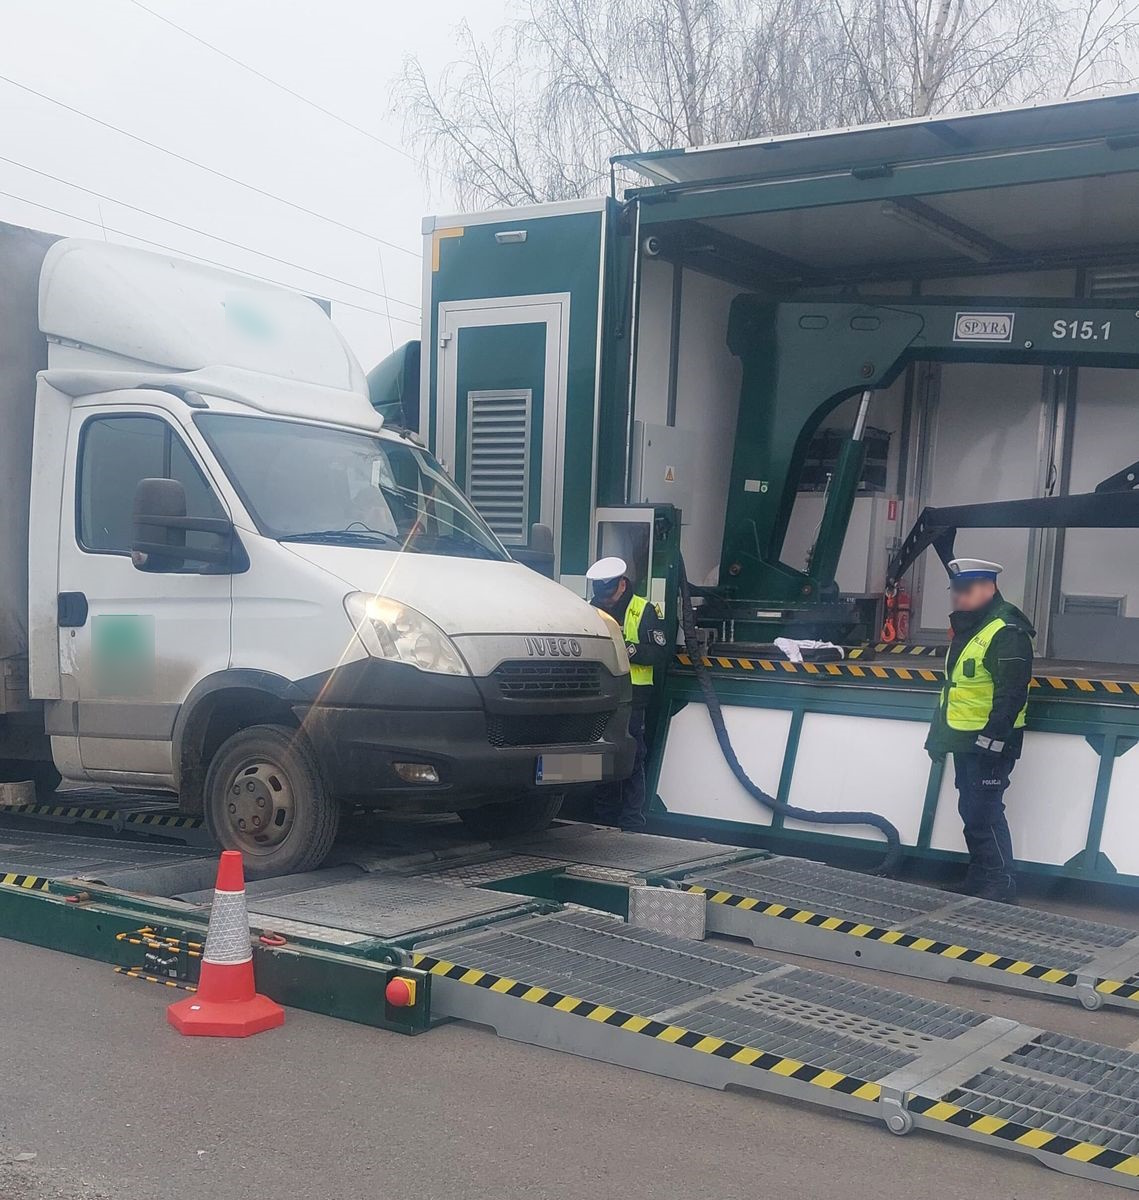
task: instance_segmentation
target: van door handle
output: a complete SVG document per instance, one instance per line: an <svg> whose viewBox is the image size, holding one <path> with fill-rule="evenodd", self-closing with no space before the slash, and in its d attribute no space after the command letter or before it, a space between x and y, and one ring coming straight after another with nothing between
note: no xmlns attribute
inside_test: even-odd
<svg viewBox="0 0 1139 1200"><path fill-rule="evenodd" d="M89 608L87 598L83 592L60 592L57 598L57 614L58 626L66 628L77 628L85 625L88 617Z"/></svg>

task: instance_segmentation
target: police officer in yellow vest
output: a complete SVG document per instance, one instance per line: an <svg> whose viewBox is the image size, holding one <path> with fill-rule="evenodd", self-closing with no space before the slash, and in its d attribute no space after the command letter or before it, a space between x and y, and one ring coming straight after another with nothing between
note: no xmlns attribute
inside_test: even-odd
<svg viewBox="0 0 1139 1200"><path fill-rule="evenodd" d="M964 892L988 899L1016 903L1013 851L1003 798L1012 769L1021 752L1028 691L1032 675L1034 629L1025 614L1001 596L996 580L1003 567L983 559L958 558L948 563L953 606L951 615L952 639L946 662L946 681L925 747L935 759L952 752L964 834L970 857Z"/></svg>
<svg viewBox="0 0 1139 1200"><path fill-rule="evenodd" d="M656 606L634 592L625 561L617 557L608 557L595 562L586 575L592 586L592 603L609 614L622 626L631 666L633 700L629 730L636 743L636 753L632 775L628 779L599 785L595 798L595 813L598 820L628 830L644 828L646 792L644 765L646 756L645 715L652 692L655 668L668 662L668 647L662 617Z"/></svg>

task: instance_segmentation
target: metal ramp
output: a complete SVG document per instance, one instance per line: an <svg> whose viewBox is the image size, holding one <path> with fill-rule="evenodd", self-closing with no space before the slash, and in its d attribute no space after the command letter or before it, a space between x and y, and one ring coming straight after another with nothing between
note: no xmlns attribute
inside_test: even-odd
<svg viewBox="0 0 1139 1200"><path fill-rule="evenodd" d="M809 861L740 848L581 825L564 825L530 838L500 843L499 852L425 868L433 878L469 886L490 885L545 869L563 872L568 881L584 879L623 889L648 879L706 895L708 932L744 938L761 948L941 981L967 980L1011 991L1029 992L1096 1009L1105 1004L1139 1011L1139 930L966 897L933 888L844 870Z"/></svg>
<svg viewBox="0 0 1139 1200"><path fill-rule="evenodd" d="M637 929L600 914L563 912L513 921L418 947L411 962L432 975L433 1012L490 1026L505 1037L715 1088L739 1087L875 1118L899 1135L915 1128L1031 1155L1054 1170L1139 1189L1139 1055L1066 1037L715 946Z"/></svg>
<svg viewBox="0 0 1139 1200"><path fill-rule="evenodd" d="M412 1034L452 1017L490 1026L507 1037L714 1088L739 1087L875 1118L898 1134L916 1127L1034 1156L1056 1170L1139 1189L1139 1055L779 962L722 944L688 940L632 926L602 913L558 909L510 891L465 886L448 872L471 868L452 857L389 858L369 869L360 862L249 885L252 927L286 936L252 939L260 981L279 1001ZM0 913L10 935L117 963L131 975L133 957L152 943L167 960L187 938L201 939L215 856L123 838L0 829L0 865L33 884L0 879ZM630 878L634 857L642 868L691 863L694 849L735 860L709 869L728 873L776 862L695 842L672 847L634 837L573 828L553 831L546 846L528 854L483 850L473 874L485 876L492 862L546 873L576 856L595 860L585 867ZM385 1007L385 986L398 973L424 972L415 1014ZM154 980L194 982L190 971Z"/></svg>
<svg viewBox="0 0 1139 1200"><path fill-rule="evenodd" d="M173 799L169 797L120 794L109 789L97 787L77 787L60 790L50 801L0 807L0 816L20 818L27 823L73 826L89 826L118 833L129 832L157 836L191 845L210 846L212 842L202 818L180 814Z"/></svg>
<svg viewBox="0 0 1139 1200"><path fill-rule="evenodd" d="M707 930L746 939L758 947L937 980L968 980L1013 991L1031 992L1080 1003L1093 1011L1106 1003L1139 1011L1139 931L961 896L937 889L850 872L804 860L782 857L762 857L709 870L700 869L677 876L681 888L707 896Z"/></svg>
<svg viewBox="0 0 1139 1200"><path fill-rule="evenodd" d="M216 856L181 846L167 846L158 843L109 837L87 837L0 828L0 883L32 890L46 891L51 880L66 878L97 882L139 893L166 894L168 888L191 885L203 888L212 884L216 869Z"/></svg>

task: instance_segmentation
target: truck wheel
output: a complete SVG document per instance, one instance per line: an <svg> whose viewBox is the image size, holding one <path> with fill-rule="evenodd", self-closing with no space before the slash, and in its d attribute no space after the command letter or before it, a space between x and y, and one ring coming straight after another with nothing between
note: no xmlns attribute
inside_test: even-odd
<svg viewBox="0 0 1139 1200"><path fill-rule="evenodd" d="M557 815L563 802L562 793L524 793L516 798L460 811L459 817L470 832L480 838L493 839L538 832L546 828Z"/></svg>
<svg viewBox="0 0 1139 1200"><path fill-rule="evenodd" d="M279 725L261 725L238 731L221 744L208 767L205 789L205 817L212 836L224 848L242 851L247 876L256 879L310 870L318 867L330 851L338 830L341 809L326 787L309 744L301 732Z"/></svg>

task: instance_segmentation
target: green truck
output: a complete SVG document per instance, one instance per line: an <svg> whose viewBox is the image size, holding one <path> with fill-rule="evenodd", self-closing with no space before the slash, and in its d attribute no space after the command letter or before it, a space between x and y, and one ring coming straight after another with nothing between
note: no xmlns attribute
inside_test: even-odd
<svg viewBox="0 0 1139 1200"><path fill-rule="evenodd" d="M1029 870L1139 880L1139 840L1129 798L1139 778L1139 546L1132 491L1139 446L1134 370L1139 364L1138 98L1123 96L620 157L613 177L632 183L604 198L425 219L422 355L413 346L374 378L373 398L420 432L510 551L524 558L534 524L553 528L556 577L581 594L590 560L614 552L633 564L638 586L675 616L679 551L699 598L700 655L714 679L741 762L759 785L781 801L816 810L874 810L894 822L910 855L948 859L963 852L951 781L921 750L939 682L947 619L944 570L936 554L916 554L938 531L906 539L922 512L963 527L956 549L1004 563L1003 590L1035 620L1041 664L1030 704L1029 749L1009 792L1017 848ZM775 816L742 787L722 760L688 653L680 646L652 714L654 807L661 823L757 841L865 849L878 833ZM781 635L841 645L842 660L794 663L773 647ZM992 505L1091 496L1058 509Z"/></svg>

